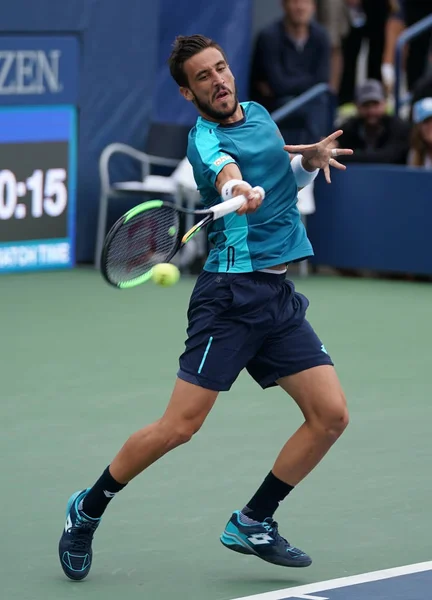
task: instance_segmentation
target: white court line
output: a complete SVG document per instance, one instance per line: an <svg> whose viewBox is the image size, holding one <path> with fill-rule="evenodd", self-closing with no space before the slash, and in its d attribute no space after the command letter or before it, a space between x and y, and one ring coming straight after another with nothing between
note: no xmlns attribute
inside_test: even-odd
<svg viewBox="0 0 432 600"><path fill-rule="evenodd" d="M320 597L308 595L300 595L302 596L297 596L295 597L299 600L328 600L328 598L323 598L321 595Z"/></svg>
<svg viewBox="0 0 432 600"><path fill-rule="evenodd" d="M298 598L305 595L351 586L403 576L432 570L432 561L421 563L361 574L337 579L294 587L284 589L235 599L236 600L282 600L292 598Z"/></svg>

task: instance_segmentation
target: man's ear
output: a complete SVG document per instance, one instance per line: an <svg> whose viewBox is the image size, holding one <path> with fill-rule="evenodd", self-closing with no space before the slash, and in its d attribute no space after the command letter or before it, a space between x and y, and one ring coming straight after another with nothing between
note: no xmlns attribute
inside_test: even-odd
<svg viewBox="0 0 432 600"><path fill-rule="evenodd" d="M182 86L182 87L179 88L180 90L181 95L187 100L189 101L193 101L194 96L190 89Z"/></svg>

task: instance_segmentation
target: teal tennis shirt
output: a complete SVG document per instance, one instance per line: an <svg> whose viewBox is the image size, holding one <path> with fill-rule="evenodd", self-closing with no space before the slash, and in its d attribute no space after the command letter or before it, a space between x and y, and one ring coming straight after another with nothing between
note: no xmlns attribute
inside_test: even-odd
<svg viewBox="0 0 432 600"><path fill-rule="evenodd" d="M217 220L207 228L211 249L204 267L206 271L235 273L250 272L301 259L313 255L312 247L309 241L297 207L297 186L290 162L289 154L283 149L284 142L278 128L265 108L254 102L243 102L243 119L230 125L221 125L199 117L189 136L187 156L193 168L195 180L205 206L212 206L222 201L215 187L216 176L228 163L237 163L243 179L253 186L262 186L267 194L259 209L254 213L240 216L235 213Z"/></svg>

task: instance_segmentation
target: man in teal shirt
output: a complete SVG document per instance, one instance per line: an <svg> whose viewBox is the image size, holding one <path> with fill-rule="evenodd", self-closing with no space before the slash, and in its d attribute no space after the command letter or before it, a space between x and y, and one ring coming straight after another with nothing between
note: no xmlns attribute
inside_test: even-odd
<svg viewBox="0 0 432 600"><path fill-rule="evenodd" d="M204 203L210 205L244 194L246 200L238 212L216 222L209 233L213 248L193 291L188 312L188 335L175 386L167 409L159 420L132 435L92 487L74 493L68 501L66 523L59 544L59 557L64 572L70 579L79 580L85 578L91 568L93 535L109 502L130 481L170 450L188 441L200 428L215 402L219 392L229 390L241 371L245 368L263 389L278 385L292 397L304 415L305 421L286 443L260 487L243 509L234 511L221 536L221 542L232 551L256 556L270 563L291 567L307 567L312 559L280 535L273 516L279 504L321 460L346 427L348 420L346 402L329 354L305 317L308 301L286 278L287 263L311 256L312 250L297 209L297 190L312 182L321 167L330 182L330 165L343 170L336 157L351 154L351 150L333 149L333 141L343 133L338 131L319 143L308 146L285 146L268 113L258 104L238 102L234 79L222 49L213 41L200 35L177 38L170 59L170 68L183 96L197 106L200 116L190 136L188 153ZM247 418L239 422L239 435L248 435ZM291 161L290 152L297 153Z"/></svg>

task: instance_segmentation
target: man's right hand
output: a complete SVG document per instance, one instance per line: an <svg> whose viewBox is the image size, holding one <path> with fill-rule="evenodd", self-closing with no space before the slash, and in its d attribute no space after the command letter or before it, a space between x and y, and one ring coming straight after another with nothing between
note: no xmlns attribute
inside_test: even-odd
<svg viewBox="0 0 432 600"><path fill-rule="evenodd" d="M240 215L252 213L256 211L260 206L263 202L264 196L262 188L257 187L251 188L246 184L238 184L233 188L234 196L243 195L246 197L247 201L238 209L237 214Z"/></svg>
<svg viewBox="0 0 432 600"><path fill-rule="evenodd" d="M265 195L263 188L251 188L251 185L244 180L237 164L229 163L220 172L216 180L216 188L221 196L224 184L232 180L240 181L231 189L231 197L242 195L245 195L247 201L238 209L237 214L241 215L251 213L256 211L262 203Z"/></svg>

